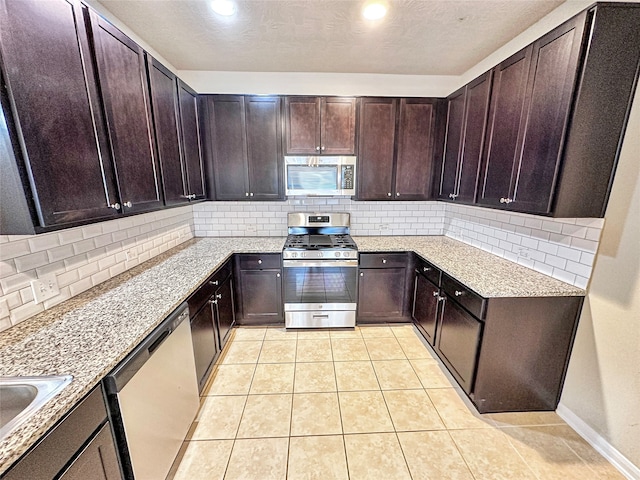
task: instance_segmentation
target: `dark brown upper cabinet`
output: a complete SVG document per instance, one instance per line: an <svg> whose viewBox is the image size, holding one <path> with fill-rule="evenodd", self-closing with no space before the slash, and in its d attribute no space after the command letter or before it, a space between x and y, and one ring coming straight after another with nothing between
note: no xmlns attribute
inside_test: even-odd
<svg viewBox="0 0 640 480"><path fill-rule="evenodd" d="M637 80L640 55L640 6L633 4L598 4L593 8L578 15L552 31L499 65L494 70L494 83L477 200L480 205L558 217L600 217L604 214Z"/></svg>
<svg viewBox="0 0 640 480"><path fill-rule="evenodd" d="M207 112L206 123L208 147L213 165L213 180L216 200L278 200L284 198L282 175L283 171L282 164L281 101L280 97L213 95L206 97Z"/></svg>
<svg viewBox="0 0 640 480"><path fill-rule="evenodd" d="M204 168L204 159L201 138L199 119L199 111L198 96L196 92L178 78L177 81L182 145L183 156L186 174L186 183L188 196L191 201L204 199L206 195Z"/></svg>
<svg viewBox="0 0 640 480"><path fill-rule="evenodd" d="M287 155L356 155L356 141L355 137L356 125L356 98L348 97L285 97L285 149Z"/></svg>
<svg viewBox="0 0 640 480"><path fill-rule="evenodd" d="M144 51L141 47L115 27L91 10L86 11L90 22L103 103L105 108L107 125L123 211L126 213L152 210L162 206L159 169L156 158L155 143Z"/></svg>
<svg viewBox="0 0 640 480"><path fill-rule="evenodd" d="M2 108L0 112L0 202L3 211L0 217L0 231L4 234L30 234L97 219L107 220L117 215L118 211L110 206L119 202L110 161L110 155L87 34L84 24L81 4L74 0L54 0L46 2L31 0L18 1L0 0L0 39L2 67Z"/></svg>
<svg viewBox="0 0 640 480"><path fill-rule="evenodd" d="M425 200L430 197L435 125L435 99L361 98L360 115L358 169L359 173L357 189L359 200Z"/></svg>
<svg viewBox="0 0 640 480"><path fill-rule="evenodd" d="M447 97L446 125L445 142L438 193L439 199L472 203L476 200L477 187L489 107L489 102L491 89L492 71L482 75L462 88Z"/></svg>

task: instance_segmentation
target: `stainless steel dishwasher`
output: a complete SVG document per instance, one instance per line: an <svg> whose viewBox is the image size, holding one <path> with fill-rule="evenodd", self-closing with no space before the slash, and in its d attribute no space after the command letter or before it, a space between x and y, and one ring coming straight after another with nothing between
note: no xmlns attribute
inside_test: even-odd
<svg viewBox="0 0 640 480"><path fill-rule="evenodd" d="M105 385L121 457L121 461L125 477L140 480L158 480L166 477L199 407L198 389L187 305L183 304L158 327L105 378Z"/></svg>

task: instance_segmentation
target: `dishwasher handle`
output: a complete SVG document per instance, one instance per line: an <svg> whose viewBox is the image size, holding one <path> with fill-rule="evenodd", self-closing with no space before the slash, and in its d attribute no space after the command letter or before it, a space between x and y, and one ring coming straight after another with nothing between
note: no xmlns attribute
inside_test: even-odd
<svg viewBox="0 0 640 480"><path fill-rule="evenodd" d="M104 384L107 395L114 395L121 391L122 389L141 368L154 353L169 336L183 321L189 318L187 303L181 305L170 315L155 329L123 360L104 378Z"/></svg>

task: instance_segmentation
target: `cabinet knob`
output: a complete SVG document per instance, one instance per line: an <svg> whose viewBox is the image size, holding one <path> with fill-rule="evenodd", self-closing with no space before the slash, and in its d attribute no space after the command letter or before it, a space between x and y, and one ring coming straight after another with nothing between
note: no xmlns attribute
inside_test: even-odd
<svg viewBox="0 0 640 480"><path fill-rule="evenodd" d="M249 195L249 193L247 192L245 192L245 196L248 197Z"/></svg>
<svg viewBox="0 0 640 480"><path fill-rule="evenodd" d="M277 273L276 276L278 278L280 278L281 274L279 273Z"/></svg>
<svg viewBox="0 0 640 480"><path fill-rule="evenodd" d="M118 210L122 207L121 206L119 203L116 203L108 205L108 207L114 209Z"/></svg>
<svg viewBox="0 0 640 480"><path fill-rule="evenodd" d="M325 146L323 144L321 147L322 152L323 151L325 150Z"/></svg>
<svg viewBox="0 0 640 480"><path fill-rule="evenodd" d="M219 281L217 279L216 281L212 281L208 282L211 284L209 285L217 286L219 285Z"/></svg>
<svg viewBox="0 0 640 480"><path fill-rule="evenodd" d="M217 299L213 299L209 301L210 304L217 305L218 302Z"/></svg>
<svg viewBox="0 0 640 480"><path fill-rule="evenodd" d="M251 197L255 196L254 195L254 193L252 192L248 195Z"/></svg>
<svg viewBox="0 0 640 480"><path fill-rule="evenodd" d="M449 194L449 198L454 199L454 195L455 194L451 193Z"/></svg>
<svg viewBox="0 0 640 480"><path fill-rule="evenodd" d="M396 192L396 197L399 197L400 195L400 193L398 192Z"/></svg>
<svg viewBox="0 0 640 480"><path fill-rule="evenodd" d="M428 272L426 271L430 271L433 269L430 267L423 267L423 271Z"/></svg>
<svg viewBox="0 0 640 480"><path fill-rule="evenodd" d="M222 294L216 294L216 299L220 299L222 298Z"/></svg>
<svg viewBox="0 0 640 480"><path fill-rule="evenodd" d="M259 258L257 263L259 264L262 264L264 262L260 259Z"/></svg>
<svg viewBox="0 0 640 480"><path fill-rule="evenodd" d="M434 291L432 295L434 296L432 297L439 297L439 293L438 291Z"/></svg>
<svg viewBox="0 0 640 480"><path fill-rule="evenodd" d="M387 263L387 260L386 259L382 259L382 263L385 264Z"/></svg>
<svg viewBox="0 0 640 480"><path fill-rule="evenodd" d="M444 302L446 301L446 297L442 296L438 296L437 300L439 301L437 302Z"/></svg>
<svg viewBox="0 0 640 480"><path fill-rule="evenodd" d="M456 297L462 296L464 293L465 292L461 291L456 290L454 293Z"/></svg>
<svg viewBox="0 0 640 480"><path fill-rule="evenodd" d="M316 146L316 151L320 151L320 146Z"/></svg>
<svg viewBox="0 0 640 480"><path fill-rule="evenodd" d="M500 203L509 204L513 202L513 199L509 198L500 198Z"/></svg>
<svg viewBox="0 0 640 480"><path fill-rule="evenodd" d="M195 194L192 194L188 195L188 197L191 201L192 200L196 198L196 195Z"/></svg>
<svg viewBox="0 0 640 480"><path fill-rule="evenodd" d="M360 277L363 277L364 275L364 273L362 272L360 272Z"/></svg>
<svg viewBox="0 0 640 480"><path fill-rule="evenodd" d="M386 194L388 195L386 196L391 197L391 193L390 192Z"/></svg>
<svg viewBox="0 0 640 480"><path fill-rule="evenodd" d="M131 208L132 206L132 202L130 201L128 201L123 204L124 207Z"/></svg>

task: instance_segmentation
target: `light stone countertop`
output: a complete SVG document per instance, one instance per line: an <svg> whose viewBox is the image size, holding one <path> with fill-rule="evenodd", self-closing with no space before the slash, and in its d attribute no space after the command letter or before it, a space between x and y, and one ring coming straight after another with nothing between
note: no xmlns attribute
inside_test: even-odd
<svg viewBox="0 0 640 480"><path fill-rule="evenodd" d="M12 328L0 333L0 376L18 376L71 374L74 380L29 419L0 442L0 475L61 418L156 327L234 253L280 253L284 243L285 237L248 237L244 238L202 238L191 240ZM447 237L354 237L361 252L413 251L481 295L487 297L524 296L581 296L585 291Z"/></svg>

